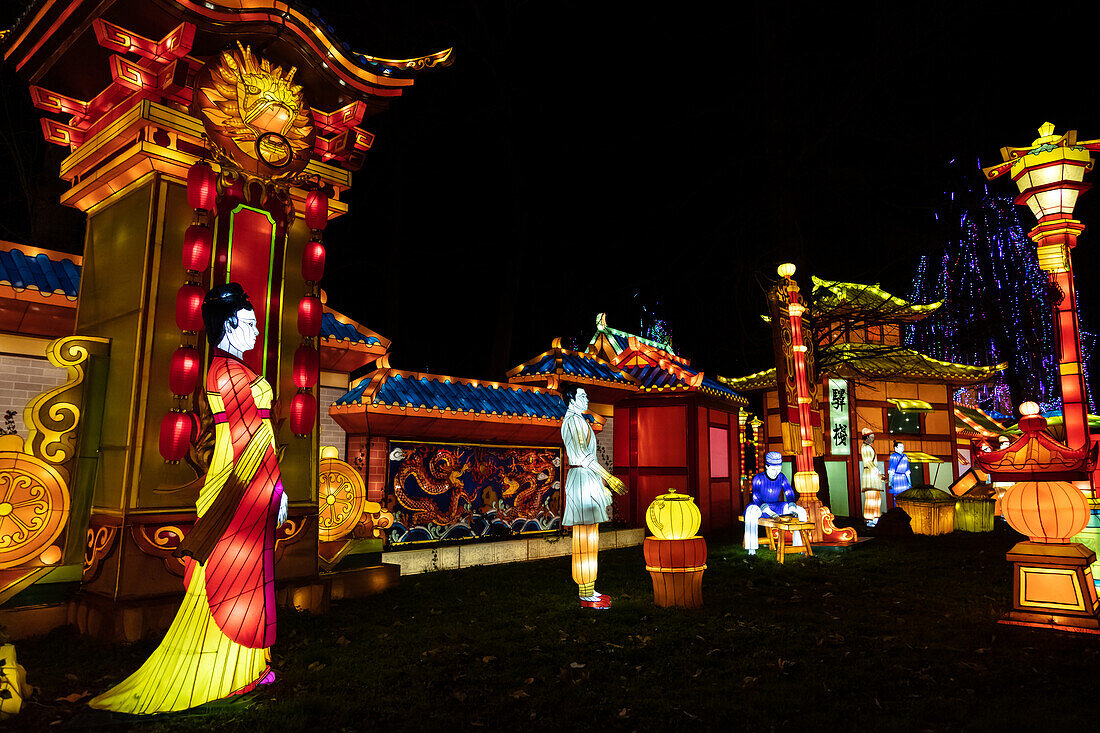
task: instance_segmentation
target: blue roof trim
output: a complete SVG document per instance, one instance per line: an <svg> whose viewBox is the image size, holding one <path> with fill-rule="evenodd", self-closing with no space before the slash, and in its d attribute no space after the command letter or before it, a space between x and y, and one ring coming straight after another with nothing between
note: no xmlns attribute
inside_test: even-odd
<svg viewBox="0 0 1100 733"><path fill-rule="evenodd" d="M370 346L381 343L378 338L363 335L352 325L340 322L332 313L324 312L322 317L321 332L321 337L344 341L349 341L353 343L362 343Z"/></svg>
<svg viewBox="0 0 1100 733"><path fill-rule="evenodd" d="M620 369L605 363L587 354L561 351L561 362L562 373L599 380L624 384L630 384L630 380L626 377ZM517 376L522 377L537 375L553 374L556 370L557 356L556 352L549 352L536 362L524 365Z"/></svg>
<svg viewBox="0 0 1100 733"><path fill-rule="evenodd" d="M71 299L78 296L81 267L68 258L53 261L47 254L28 255L18 248L13 248L8 251L0 251L0 283L5 283L16 289L36 289L45 294L62 294Z"/></svg>
<svg viewBox="0 0 1100 733"><path fill-rule="evenodd" d="M387 376L374 397L372 404L394 405L418 408L425 407L466 412L471 410L480 413L549 419L562 419L566 410L564 401L555 394L505 385L479 384L475 385L445 377L411 376L397 373ZM335 401L336 405L362 404L364 394L372 379L367 377Z"/></svg>

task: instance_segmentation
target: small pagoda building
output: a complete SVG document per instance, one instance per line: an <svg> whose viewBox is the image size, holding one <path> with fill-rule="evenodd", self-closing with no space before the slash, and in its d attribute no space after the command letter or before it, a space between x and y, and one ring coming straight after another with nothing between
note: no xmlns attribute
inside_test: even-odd
<svg viewBox="0 0 1100 733"><path fill-rule="evenodd" d="M860 436L865 427L875 434L874 446L882 476L896 440L902 442L910 459L913 485L929 484L945 490L969 467L970 454L960 455L957 443L955 390L991 379L1005 365L975 366L941 361L902 345L902 327L923 318L941 307L941 303L913 304L874 285L831 281L813 277L810 311L821 390L820 408L825 432L823 470L819 469L822 488L835 515L862 518ZM743 378L717 377L721 384L736 391L759 394L763 397L764 449L782 451L783 442L775 367Z"/></svg>
<svg viewBox="0 0 1100 733"><path fill-rule="evenodd" d="M601 415L607 423L598 438L600 461L626 483L629 492L615 499L614 514L618 520L635 527L645 526L645 512L654 498L672 488L693 497L701 512L703 532L734 526L745 503L741 486L741 413L749 401L735 390L692 366L689 360L675 353L670 345L611 328L602 313L597 317L596 330L585 352L564 350L557 341L550 350L508 372L511 383L583 385L591 397L590 410Z"/></svg>

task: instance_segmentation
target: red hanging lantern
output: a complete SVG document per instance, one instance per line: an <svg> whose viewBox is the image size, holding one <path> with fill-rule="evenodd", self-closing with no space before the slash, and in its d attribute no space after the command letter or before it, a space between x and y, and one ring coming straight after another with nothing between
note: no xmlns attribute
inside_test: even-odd
<svg viewBox="0 0 1100 733"><path fill-rule="evenodd" d="M318 297L308 294L301 299L298 309L298 330L302 336L311 338L319 335L322 317L322 304Z"/></svg>
<svg viewBox="0 0 1100 733"><path fill-rule="evenodd" d="M187 195L189 206L194 209L208 211L214 209L216 197L216 177L210 165L204 161L198 161L188 170L187 183Z"/></svg>
<svg viewBox="0 0 1100 733"><path fill-rule="evenodd" d="M205 292L201 286L186 284L181 286L177 294L176 307L176 325L182 332L196 332L202 329L203 325L201 310Z"/></svg>
<svg viewBox="0 0 1100 733"><path fill-rule="evenodd" d="M192 346L182 346L173 353L170 365L169 380L170 388L173 394L182 396L191 394L196 388L198 381L200 362L199 352Z"/></svg>
<svg viewBox="0 0 1100 733"><path fill-rule="evenodd" d="M166 414L161 422L159 445L160 452L165 461L171 463L178 463L188 452L191 442L194 421L192 413L173 411Z"/></svg>
<svg viewBox="0 0 1100 733"><path fill-rule="evenodd" d="M191 224L185 232L183 255L183 264L185 269L190 271L203 272L209 267L212 247L213 234L211 228L201 224Z"/></svg>
<svg viewBox="0 0 1100 733"><path fill-rule="evenodd" d="M326 251L324 245L318 241L312 240L307 243L303 252L302 263L302 273L305 280L309 282L316 282L320 280L324 273L326 257Z"/></svg>
<svg viewBox="0 0 1100 733"><path fill-rule="evenodd" d="M293 363L293 379L296 387L300 389L309 389L317 383L319 372L319 356L317 350L308 345L300 345L295 353Z"/></svg>
<svg viewBox="0 0 1100 733"><path fill-rule="evenodd" d="M328 197L324 191L316 189L309 192L306 197L305 212L305 221L308 227L312 230L322 230L327 226L328 212Z"/></svg>
<svg viewBox="0 0 1100 733"><path fill-rule="evenodd" d="M308 392L299 392L294 397L291 404L290 419L292 432L299 437L304 437L312 433L316 422L316 402L314 396Z"/></svg>

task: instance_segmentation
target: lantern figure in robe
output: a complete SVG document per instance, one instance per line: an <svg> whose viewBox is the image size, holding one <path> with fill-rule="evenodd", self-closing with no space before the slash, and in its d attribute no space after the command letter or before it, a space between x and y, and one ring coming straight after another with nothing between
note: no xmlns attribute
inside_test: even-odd
<svg viewBox="0 0 1100 733"><path fill-rule="evenodd" d="M209 211L214 208L216 199L216 177L210 165L204 161L198 161L188 170L187 179L187 193L188 203L191 208L202 211Z"/></svg>
<svg viewBox="0 0 1100 733"><path fill-rule="evenodd" d="M160 452L165 461L169 463L178 463L188 452L190 446L194 422L193 417L189 412L171 411L164 416L161 423L159 444Z"/></svg>
<svg viewBox="0 0 1100 733"><path fill-rule="evenodd" d="M319 297L308 295L302 298L299 304L297 321L299 333L303 336L309 338L317 337L320 332L322 313L322 305Z"/></svg>
<svg viewBox="0 0 1100 733"><path fill-rule="evenodd" d="M295 352L293 364L293 378L296 387L300 389L309 389L317 383L319 372L319 354L311 345L303 344Z"/></svg>
<svg viewBox="0 0 1100 733"><path fill-rule="evenodd" d="M704 538L695 535L700 525L701 515L691 496L669 489L668 493L658 497L650 504L646 514L647 525L655 536L645 538L643 546L646 568L652 578L655 604L663 607L674 606L696 609L702 605L701 579L706 568L707 548Z"/></svg>
<svg viewBox="0 0 1100 733"><path fill-rule="evenodd" d="M186 270L201 273L209 267L213 241L213 233L211 228L202 224L196 223L189 226L185 232L183 252L183 265Z"/></svg>
<svg viewBox="0 0 1100 733"><path fill-rule="evenodd" d="M191 284L182 285L177 293L175 319L177 327L183 332L196 332L202 329L203 325L201 312L202 302L205 295L205 290L199 286Z"/></svg>
<svg viewBox="0 0 1100 733"><path fill-rule="evenodd" d="M197 385L201 359L198 351L192 346L181 346L173 355L170 365L169 376L170 389L174 395L183 396L193 393Z"/></svg>

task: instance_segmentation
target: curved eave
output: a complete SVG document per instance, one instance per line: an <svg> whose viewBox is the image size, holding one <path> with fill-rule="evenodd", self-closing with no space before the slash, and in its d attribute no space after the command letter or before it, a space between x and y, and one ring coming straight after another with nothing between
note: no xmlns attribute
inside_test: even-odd
<svg viewBox="0 0 1100 733"><path fill-rule="evenodd" d="M854 302L849 309L844 306L850 302L849 292L858 298L861 295L869 295L877 299L888 307L887 316L901 320L920 320L943 306L943 301L927 304L915 304L897 297L875 285L825 280L816 276L811 276L813 290L822 289L828 290L836 300L836 304L830 304L830 308L842 313L848 310L857 311L864 310ZM828 302L825 297L817 300Z"/></svg>
<svg viewBox="0 0 1100 733"><path fill-rule="evenodd" d="M316 108L336 109L338 96L396 97L415 82L413 77L424 69L448 65L454 57L450 48L426 56L393 61L356 53L337 37L332 27L302 7L277 0L119 0L104 7L102 0L39 0L25 12L5 41L4 59L26 78L61 93L88 99L100 90L66 89L55 83L68 73L41 82L61 57L70 65L97 64L100 52L106 74L108 52L87 41L94 17L103 17L144 36L160 38L182 21L193 23L197 30L192 56L203 59L236 40L260 46L284 63L295 64ZM69 46L75 41L73 48L96 49L95 58L73 53Z"/></svg>
<svg viewBox="0 0 1100 733"><path fill-rule="evenodd" d="M716 374L716 379L720 382L738 391L742 391L753 392L775 388L776 384L776 369L774 367L740 378L727 378Z"/></svg>

